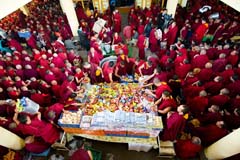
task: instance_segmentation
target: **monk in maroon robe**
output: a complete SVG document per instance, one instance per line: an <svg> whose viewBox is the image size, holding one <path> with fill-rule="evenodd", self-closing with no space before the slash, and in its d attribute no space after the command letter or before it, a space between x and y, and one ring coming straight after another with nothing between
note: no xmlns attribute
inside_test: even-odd
<svg viewBox="0 0 240 160"><path fill-rule="evenodd" d="M22 52L23 48L20 43L16 40L11 38L8 38L8 44L10 48L15 48L18 52Z"/></svg>
<svg viewBox="0 0 240 160"><path fill-rule="evenodd" d="M121 61L115 65L114 72L114 76L116 80L117 80L121 79L121 76L126 76L127 75L127 71L126 66L124 61Z"/></svg>
<svg viewBox="0 0 240 160"><path fill-rule="evenodd" d="M193 70L195 68L200 68L201 69L205 67L205 64L209 62L208 56L206 55L206 51L204 50L200 52L200 55L195 55L191 62Z"/></svg>
<svg viewBox="0 0 240 160"><path fill-rule="evenodd" d="M158 105L158 113L161 115L166 115L169 111L174 110L175 110L175 109L177 106L175 99L169 94L171 93L167 91L163 91L161 98L157 101L156 100L155 104Z"/></svg>
<svg viewBox="0 0 240 160"><path fill-rule="evenodd" d="M101 60L102 60L103 56L97 52L96 51L92 46L90 49L90 52L88 54L88 61L89 63L93 63L97 65L99 65Z"/></svg>
<svg viewBox="0 0 240 160"><path fill-rule="evenodd" d="M202 24L198 26L195 32L195 36L194 34L195 37L194 37L197 42L200 43L202 40L204 36L207 31L209 26L208 25L205 20L202 20Z"/></svg>
<svg viewBox="0 0 240 160"><path fill-rule="evenodd" d="M228 89L224 88L225 89L221 89L219 94L211 97L209 99L209 104L213 105L217 105L218 106L222 109L227 106L224 105L227 105L229 100L230 100L229 95L228 97L229 92Z"/></svg>
<svg viewBox="0 0 240 160"><path fill-rule="evenodd" d="M225 113L223 118L230 130L231 129L236 129L240 127L240 108L236 108L232 113L230 113L225 110Z"/></svg>
<svg viewBox="0 0 240 160"><path fill-rule="evenodd" d="M158 40L156 36L156 32L157 28L153 28L150 33L149 38L149 43L151 52L156 52L158 48Z"/></svg>
<svg viewBox="0 0 240 160"><path fill-rule="evenodd" d="M197 115L198 115L204 112L207 108L209 102L208 101L206 90L205 92L204 90L200 92L199 95L200 96L197 96L192 99L188 99L187 103L189 107L192 114Z"/></svg>
<svg viewBox="0 0 240 160"><path fill-rule="evenodd" d="M46 111L44 113L44 118L49 121L52 122L54 122L56 125L58 122L58 120L63 110L64 106L65 105L58 103L56 103L48 107Z"/></svg>
<svg viewBox="0 0 240 160"><path fill-rule="evenodd" d="M212 106L208 108L207 112L205 112L202 114L198 116L197 117L197 118L199 121L201 125L215 124L217 121L221 121L223 119L222 116L219 111L219 106L215 105L210 105Z"/></svg>
<svg viewBox="0 0 240 160"><path fill-rule="evenodd" d="M168 37L167 42L168 40L167 44L170 45L174 44L176 40L178 29L177 25L176 27L176 22L172 22L172 24L167 28L169 29L168 33Z"/></svg>
<svg viewBox="0 0 240 160"><path fill-rule="evenodd" d="M219 76L216 76L213 81L208 82L204 84L204 87L206 91L212 95L217 95L223 87L223 82L222 84L223 78Z"/></svg>
<svg viewBox="0 0 240 160"><path fill-rule="evenodd" d="M228 130L224 128L225 123L223 122L225 121L219 121L215 123L217 124L210 124L206 126L202 126L194 128L195 127L191 127L192 133L194 135L198 136L202 140L202 144L205 146L208 146L212 144L218 140L222 138L228 134Z"/></svg>
<svg viewBox="0 0 240 160"><path fill-rule="evenodd" d="M139 58L141 59L145 59L145 44L146 44L145 40L146 42L145 37L142 33L141 35L139 35L137 43L137 46L139 50Z"/></svg>
<svg viewBox="0 0 240 160"><path fill-rule="evenodd" d="M38 114L34 116L30 119L30 118L28 115L24 114L20 114L17 112L16 112L13 118L15 122L18 126L17 126L21 131L24 135L33 135L33 136L42 138L44 141L50 144L52 144L57 141L60 137L60 133L58 129L53 125L49 123L47 123L41 120L41 116L40 112L36 113Z"/></svg>
<svg viewBox="0 0 240 160"><path fill-rule="evenodd" d="M47 150L51 145L51 144L44 142L45 141L40 138L36 138L32 136L28 136L25 140L25 149L30 152L35 153L41 153Z"/></svg>
<svg viewBox="0 0 240 160"><path fill-rule="evenodd" d="M178 135L183 131L185 127L186 119L185 120L184 115L188 113L188 107L185 105L181 105L177 108L177 112L169 112L167 116L166 125L164 128L163 132L161 136L161 140L166 141L171 140L169 141L173 141L176 140Z"/></svg>
<svg viewBox="0 0 240 160"><path fill-rule="evenodd" d="M113 78L114 64L113 62L105 62L102 68L104 78L105 82L109 83L113 82Z"/></svg>
<svg viewBox="0 0 240 160"><path fill-rule="evenodd" d="M76 82L75 84L74 78L73 76L69 76L67 80L64 81L61 85L60 91L60 95L61 99L63 102L68 99L71 94L77 89Z"/></svg>
<svg viewBox="0 0 240 160"><path fill-rule="evenodd" d="M121 31L121 23L122 19L121 21L121 16L119 12L117 11L119 10L115 10L113 13L113 19L114 27L113 25L114 32L116 32L120 33Z"/></svg>
<svg viewBox="0 0 240 160"><path fill-rule="evenodd" d="M178 158L185 159L195 158L197 157L199 152L202 150L201 143L201 142L200 138L196 137L192 137L191 139L181 140L177 140L177 142L175 146L175 151Z"/></svg>

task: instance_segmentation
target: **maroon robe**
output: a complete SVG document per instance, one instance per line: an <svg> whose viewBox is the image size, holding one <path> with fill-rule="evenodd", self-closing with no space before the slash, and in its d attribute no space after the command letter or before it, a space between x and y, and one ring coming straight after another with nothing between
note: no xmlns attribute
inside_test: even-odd
<svg viewBox="0 0 240 160"><path fill-rule="evenodd" d="M90 160L90 157L87 151L81 148L79 149L73 153L73 154L70 158L70 160Z"/></svg>
<svg viewBox="0 0 240 160"><path fill-rule="evenodd" d="M191 62L192 66L192 68L204 68L206 63L210 61L209 60L207 56L208 55L199 55L195 57L194 57Z"/></svg>
<svg viewBox="0 0 240 160"><path fill-rule="evenodd" d="M24 124L20 123L18 126L18 127L24 135L32 135L36 137L40 137L46 142L50 144L52 144L57 141L60 137L60 132L55 126L50 123L47 123L43 121L38 119L36 116L31 119L31 124Z"/></svg>
<svg viewBox="0 0 240 160"><path fill-rule="evenodd" d="M56 103L48 107L46 111L45 110L44 115L45 119L47 119L47 120L55 122L56 125L57 123L59 118L64 108L64 105L59 103ZM55 117L49 117L49 112L51 112L55 113Z"/></svg>
<svg viewBox="0 0 240 160"><path fill-rule="evenodd" d="M209 105L216 105L220 107L220 109L225 109L223 108L227 106L224 106L227 104L230 98L228 97L230 96L224 95L216 95L209 98Z"/></svg>
<svg viewBox="0 0 240 160"><path fill-rule="evenodd" d="M177 135L184 130L185 125L186 121L186 119L181 115L180 115L176 112L175 112L167 119L165 129L164 127L163 133L161 137L161 140L166 141L168 140L173 141L177 139Z"/></svg>
<svg viewBox="0 0 240 160"><path fill-rule="evenodd" d="M188 73L191 69L191 64L183 64L181 65L176 67L175 69L175 73L180 79L184 79Z"/></svg>
<svg viewBox="0 0 240 160"><path fill-rule="evenodd" d="M197 75L198 79L202 82L207 82L211 80L213 76L213 72L211 68L204 68L202 69L201 69L199 73Z"/></svg>
<svg viewBox="0 0 240 160"><path fill-rule="evenodd" d="M15 48L18 52L22 52L23 48L19 42L14 39L11 39L8 43L9 47L11 48L11 47Z"/></svg>
<svg viewBox="0 0 240 160"><path fill-rule="evenodd" d="M238 129L240 126L240 116L238 116L234 114L230 115L224 115L224 117L223 118L226 124L229 128L230 129Z"/></svg>
<svg viewBox="0 0 240 160"><path fill-rule="evenodd" d="M200 122L202 125L216 124L217 121L221 121L222 119L222 117L220 113L218 112L208 112L206 113L205 113L197 117L197 118Z"/></svg>
<svg viewBox="0 0 240 160"><path fill-rule="evenodd" d="M176 40L178 29L177 25L176 27L175 25L173 28L171 24L169 27L168 36L167 42L168 40L167 44L170 45L174 44Z"/></svg>
<svg viewBox="0 0 240 160"><path fill-rule="evenodd" d="M187 139L185 140L177 140L177 144L176 142L175 147L176 154L178 158L185 159L196 158L198 154L201 150L202 149L201 145L196 144L192 143L192 140L191 139Z"/></svg>
<svg viewBox="0 0 240 160"><path fill-rule="evenodd" d="M207 107L209 102L208 103L208 98L206 97L196 96L198 97L194 97L193 99L188 100L188 102L187 103L190 109L191 113L195 114L193 115L198 115L205 111Z"/></svg>
<svg viewBox="0 0 240 160"><path fill-rule="evenodd" d="M163 110L168 107L171 107L171 110L175 110L176 106L177 108L176 100L175 102L174 98L170 97L171 98L163 99L162 99L158 107L158 110Z"/></svg>
<svg viewBox="0 0 240 160"><path fill-rule="evenodd" d="M114 32L116 32L120 33L121 31L121 17L120 13L115 13L113 16L113 22L114 24L113 28Z"/></svg>
<svg viewBox="0 0 240 160"><path fill-rule="evenodd" d="M217 124L210 124L206 126L193 128L192 131L193 135L194 135L198 136L201 140L203 145L206 146L208 146L212 144L218 140L222 138L228 134L228 131L227 130L223 128L219 128L219 127L215 125Z"/></svg>
<svg viewBox="0 0 240 160"><path fill-rule="evenodd" d="M157 28L155 28L151 30L149 37L149 43L151 52L156 52L158 48L158 41L155 35L156 29Z"/></svg>
<svg viewBox="0 0 240 160"><path fill-rule="evenodd" d="M25 143L25 149L30 152L35 153L41 153L45 151L50 147L51 147L51 144L45 142L40 138L34 138L34 141L31 143Z"/></svg>
<svg viewBox="0 0 240 160"><path fill-rule="evenodd" d="M155 94L157 99L158 99L163 95L161 94L165 91L169 91L171 94L172 91L170 87L165 83L162 83L161 85L157 87Z"/></svg>
<svg viewBox="0 0 240 160"><path fill-rule="evenodd" d="M139 35L137 43L137 46L139 50L139 58L141 59L145 59L145 37L142 33L142 35Z"/></svg>
<svg viewBox="0 0 240 160"><path fill-rule="evenodd" d="M222 82L219 82L211 81L204 84L204 86L205 90L212 95L220 94L219 93L219 92L223 87L223 86Z"/></svg>

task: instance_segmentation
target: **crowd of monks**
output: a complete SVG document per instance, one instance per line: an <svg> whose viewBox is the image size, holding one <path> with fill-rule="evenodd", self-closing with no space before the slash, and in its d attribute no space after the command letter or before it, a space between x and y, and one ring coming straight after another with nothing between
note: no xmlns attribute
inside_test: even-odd
<svg viewBox="0 0 240 160"><path fill-rule="evenodd" d="M79 29L89 43L82 47L88 50L86 63L76 50L68 50L63 42L72 38L72 33L68 24L66 16L62 13L58 0L50 1L38 1L37 5L29 5L30 16L26 16L19 11L1 21L0 26L7 31L7 37L4 41L5 46L10 49L10 52L3 51L0 57L0 126L5 128L25 139L26 143L26 150L37 153L44 151L60 138L61 129L57 124L58 119L63 110L79 110L75 105L74 93L78 91L83 79L89 77L92 84L102 82L112 83L119 80L124 76L137 74L141 77L148 77L146 82L141 87L152 87L148 95L154 97L158 114L163 117L164 129L161 135L161 139L176 142L175 148L178 157L185 159L195 157L202 148L212 144L240 126L240 77L239 44L235 43L230 40L236 33L240 33L239 28L240 17L230 8L222 4L217 6L215 0L195 2L189 1L189 10L178 5L175 18L171 18L166 9L162 9L158 4L153 4L149 9L131 8L128 15L128 25L122 28L122 18L120 13L116 10L107 9L103 14L96 9L92 11L84 11L81 5L76 5L76 13L80 24ZM23 97L28 97L41 106L39 111L35 116L20 112L16 109L16 100ZM115 52L117 59L115 63L108 62L101 66L101 61L105 56L108 45L115 45ZM92 31L93 24L100 18L106 20L106 24L98 34ZM32 35L27 38L19 37L18 31L26 28ZM135 58L129 52L129 46L138 48L138 53ZM198 12L203 5L209 5L213 8L203 13ZM216 12L220 13L218 18L208 18L211 14ZM0 154L5 155L8 150L1 146ZM146 52L152 54L146 57ZM80 39L80 45L84 43Z"/></svg>

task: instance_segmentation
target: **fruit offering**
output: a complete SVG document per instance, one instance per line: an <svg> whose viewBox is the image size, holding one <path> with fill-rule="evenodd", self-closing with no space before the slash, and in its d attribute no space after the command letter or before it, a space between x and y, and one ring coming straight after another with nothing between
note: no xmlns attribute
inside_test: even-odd
<svg viewBox="0 0 240 160"><path fill-rule="evenodd" d="M83 109L85 115L92 115L95 113L100 112L106 110L113 112L120 110L128 112L146 113L150 112L145 108L155 100L151 97L145 93L145 90L139 87L138 83L110 83L112 84L104 83L100 83L97 85L92 85L90 89L85 92L86 95L88 99L85 104L84 108Z"/></svg>

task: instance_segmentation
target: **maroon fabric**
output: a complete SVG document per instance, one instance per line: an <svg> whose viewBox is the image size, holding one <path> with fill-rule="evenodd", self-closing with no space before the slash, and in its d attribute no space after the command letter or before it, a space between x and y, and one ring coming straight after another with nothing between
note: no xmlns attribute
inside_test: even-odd
<svg viewBox="0 0 240 160"><path fill-rule="evenodd" d="M87 151L81 148L79 149L73 153L73 154L70 158L70 160L90 160L90 157Z"/></svg>
<svg viewBox="0 0 240 160"><path fill-rule="evenodd" d="M186 139L188 140L177 140L177 142L175 146L175 149L177 157L183 159L195 158L201 150L202 149L201 145L195 144L193 144L191 139Z"/></svg>
<svg viewBox="0 0 240 160"><path fill-rule="evenodd" d="M198 115L205 111L208 105L208 99L207 97L203 97L197 96L198 97L194 97L194 98L189 100L188 103L188 105L190 109L191 113L195 114L193 115Z"/></svg>
<svg viewBox="0 0 240 160"><path fill-rule="evenodd" d="M192 129L193 133L193 135L195 135L199 137L202 141L202 144L206 146L210 145L220 139L228 134L228 131L225 129L220 128L214 124L212 124L205 126L201 127L197 127Z"/></svg>
<svg viewBox="0 0 240 160"><path fill-rule="evenodd" d="M161 140L165 141L169 140L172 141L176 140L178 134L184 129L186 121L182 115L180 115L176 112L174 112L167 120L166 125L163 131L163 133L161 137Z"/></svg>
<svg viewBox="0 0 240 160"><path fill-rule="evenodd" d="M60 135L59 133L60 133L58 129L53 125L49 123L43 122L45 121L40 120L36 117L35 117L31 119L31 124L24 124L20 123L18 126L18 127L24 135L32 135L37 137L41 137L45 142L52 144L59 139Z"/></svg>

